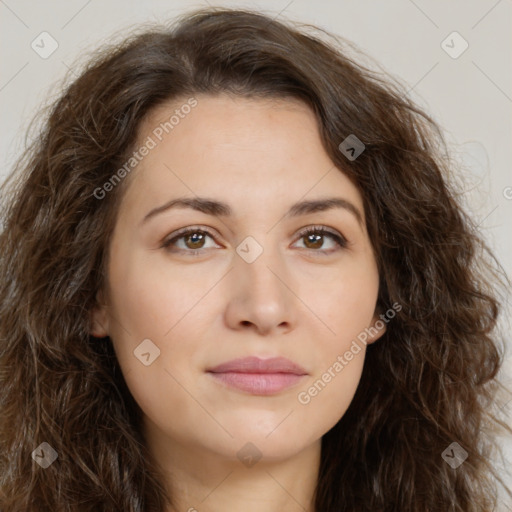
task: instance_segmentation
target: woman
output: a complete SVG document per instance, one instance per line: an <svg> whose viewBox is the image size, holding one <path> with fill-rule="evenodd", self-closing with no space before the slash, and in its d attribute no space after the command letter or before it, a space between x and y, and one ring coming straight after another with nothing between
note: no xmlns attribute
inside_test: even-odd
<svg viewBox="0 0 512 512"><path fill-rule="evenodd" d="M3 230L1 234L1 484L2 510L245 511L491 511L496 501L493 433L507 427L493 411L503 353L495 328L499 311L496 291L501 279L478 232L455 199L442 151L443 137L434 122L408 99L401 88L355 63L340 47L254 12L211 8L188 14L173 28L146 32L100 54L56 102L40 138L3 190Z"/></svg>

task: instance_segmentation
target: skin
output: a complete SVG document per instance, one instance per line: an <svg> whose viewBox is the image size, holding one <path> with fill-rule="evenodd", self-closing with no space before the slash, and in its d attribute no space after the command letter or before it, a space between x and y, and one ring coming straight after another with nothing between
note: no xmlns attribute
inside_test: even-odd
<svg viewBox="0 0 512 512"><path fill-rule="evenodd" d="M267 100L198 95L198 105L137 165L123 198L111 242L107 289L98 293L98 306L92 313L92 335L111 338L128 387L144 413L144 432L151 453L164 474L178 511L313 511L312 501L320 459L321 438L344 415L356 391L364 364L365 347L306 404L300 403L297 395L312 386L349 348L358 335L377 320L378 271L365 225L363 203L359 191L329 158L322 145L315 116L307 106L295 100ZM262 358L284 356L305 368L308 373L297 385L271 396L260 396L224 386L205 370L230 359L252 355ZM177 197L206 197L230 204L232 217L219 217L186 208L168 210L141 222L149 211ZM289 218L284 215L294 202L335 196L347 200L361 213L361 224L349 209L339 208ZM139 139L141 143L184 102L174 101L154 109L140 126ZM341 247L327 234L319 242L300 234L302 229L318 224L346 237L347 247ZM165 250L161 244L180 229L191 226L211 231L202 241L185 236ZM161 354L146 367L133 353L143 339L150 339ZM250 264L235 249L250 235L264 251ZM249 441L254 447L244 449L259 461L249 467L236 455ZM372 343L382 335L385 328L367 342Z"/></svg>

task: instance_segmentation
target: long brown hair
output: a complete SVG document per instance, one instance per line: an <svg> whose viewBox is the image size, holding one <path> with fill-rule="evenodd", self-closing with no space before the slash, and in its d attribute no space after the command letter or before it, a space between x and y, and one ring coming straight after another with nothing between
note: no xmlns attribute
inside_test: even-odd
<svg viewBox="0 0 512 512"><path fill-rule="evenodd" d="M357 186L363 197L368 230L380 271L379 309L386 311L396 302L402 307L379 342L369 346L360 384L347 412L324 437L315 503L317 512L352 511L493 511L499 478L490 458L498 450L493 433L509 428L497 415L498 372L503 362L502 341L496 329L504 277L472 220L462 209L449 178L451 170L442 133L433 120L410 100L400 82L359 65L348 42L310 26L296 27L256 12L215 8L187 13L172 27L155 27L100 52L66 89L51 110L40 134L2 187L2 230L0 236L0 509L7 511L162 511L171 502L158 469L151 464L140 428L141 411L127 389L109 339L99 342L90 335L89 313L105 280L109 241L128 177L100 200L93 192L110 180L133 150L140 121L158 105L173 98L222 93L257 98L298 98L314 109L325 149L332 160ZM30 454L45 441L59 456L44 470ZM363 153L351 161L338 147L351 134L366 145ZM455 469L441 456L455 441L469 456Z"/></svg>

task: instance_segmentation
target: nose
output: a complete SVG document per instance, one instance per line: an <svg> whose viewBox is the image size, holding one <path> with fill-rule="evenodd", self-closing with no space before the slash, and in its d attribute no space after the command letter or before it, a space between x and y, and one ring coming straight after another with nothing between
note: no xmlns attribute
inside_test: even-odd
<svg viewBox="0 0 512 512"><path fill-rule="evenodd" d="M226 322L230 328L237 330L252 330L261 335L284 334L291 331L295 326L297 317L297 298L294 294L290 274L280 258L271 257L270 251L265 250L254 262L250 263L237 256L234 262L234 269L229 274L231 282L229 283L230 295L226 310Z"/></svg>

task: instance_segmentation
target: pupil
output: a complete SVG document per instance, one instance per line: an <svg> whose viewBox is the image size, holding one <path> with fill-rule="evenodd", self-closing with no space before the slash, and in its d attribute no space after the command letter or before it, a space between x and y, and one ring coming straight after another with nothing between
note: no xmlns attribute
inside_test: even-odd
<svg viewBox="0 0 512 512"><path fill-rule="evenodd" d="M312 241L312 243L317 249L320 240L322 239L322 235L309 234L307 238L308 238L308 241ZM321 243L320 244L321 246Z"/></svg>
<svg viewBox="0 0 512 512"><path fill-rule="evenodd" d="M192 244L196 244L198 243L200 244L203 240L203 236L204 235L195 233L191 235L188 238L192 240Z"/></svg>

